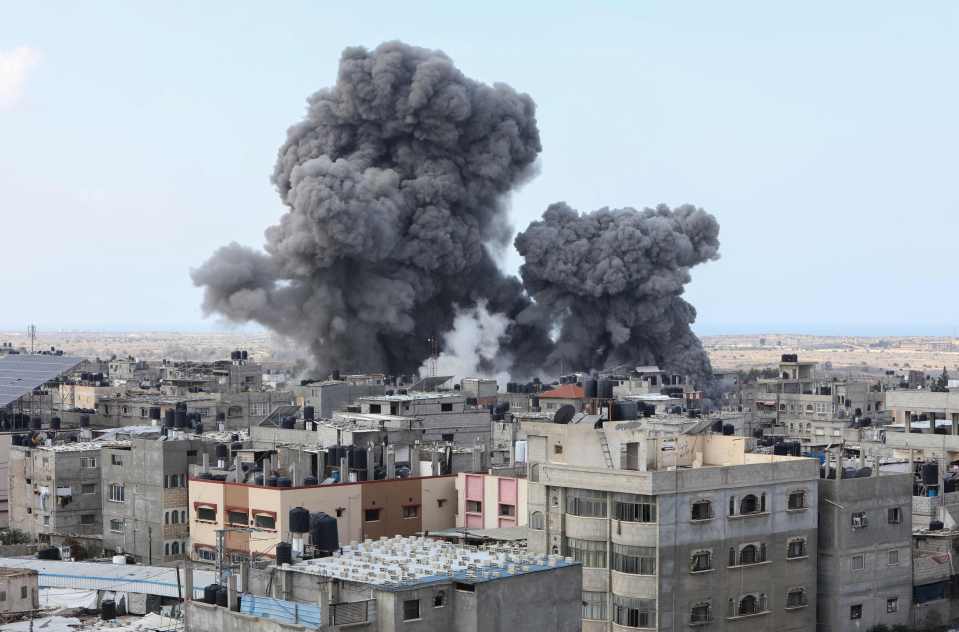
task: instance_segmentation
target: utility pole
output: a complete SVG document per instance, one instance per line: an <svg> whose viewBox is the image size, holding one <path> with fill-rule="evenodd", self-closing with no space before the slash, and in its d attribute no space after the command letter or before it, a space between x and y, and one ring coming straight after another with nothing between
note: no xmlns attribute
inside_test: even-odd
<svg viewBox="0 0 959 632"><path fill-rule="evenodd" d="M27 335L30 339L30 352L32 356L35 350L35 341L37 333L37 329L34 324L30 324L27 329Z"/></svg>

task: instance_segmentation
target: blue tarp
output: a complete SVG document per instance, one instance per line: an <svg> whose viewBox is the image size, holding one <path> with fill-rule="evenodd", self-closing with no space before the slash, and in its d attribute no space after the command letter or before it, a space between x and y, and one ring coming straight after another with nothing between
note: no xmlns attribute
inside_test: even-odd
<svg viewBox="0 0 959 632"><path fill-rule="evenodd" d="M309 628L320 628L322 623L321 610L319 604L307 604L248 594L242 594L240 600L240 611L254 616L299 624Z"/></svg>

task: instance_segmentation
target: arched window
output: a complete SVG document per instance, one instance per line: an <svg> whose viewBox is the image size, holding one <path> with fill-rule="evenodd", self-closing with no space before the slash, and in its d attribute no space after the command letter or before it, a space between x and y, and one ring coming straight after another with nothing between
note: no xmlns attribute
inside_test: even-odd
<svg viewBox="0 0 959 632"><path fill-rule="evenodd" d="M763 592L758 594L749 594L740 598L736 612L737 616L747 616L761 613L767 611L767 598Z"/></svg>
<svg viewBox="0 0 959 632"><path fill-rule="evenodd" d="M759 499L753 494L748 494L741 499L740 506L740 514L745 515L761 512Z"/></svg>
<svg viewBox="0 0 959 632"><path fill-rule="evenodd" d="M536 530L543 530L545 527L545 523L544 514L539 511L535 511L530 514L529 523L529 528Z"/></svg>
<svg viewBox="0 0 959 632"><path fill-rule="evenodd" d="M171 548L172 550L172 555L176 556L177 555L179 554L179 542L174 541Z"/></svg>
<svg viewBox="0 0 959 632"><path fill-rule="evenodd" d="M788 497L788 509L793 510L803 509L806 508L806 495L804 490L793 490Z"/></svg>
<svg viewBox="0 0 959 632"><path fill-rule="evenodd" d="M798 558L807 556L806 549L806 542L804 538L794 538L788 542L787 551L787 558Z"/></svg>
<svg viewBox="0 0 959 632"><path fill-rule="evenodd" d="M740 564L745 565L758 563L758 551L756 547L750 544L743 547L740 553Z"/></svg>
<svg viewBox="0 0 959 632"><path fill-rule="evenodd" d="M166 557L170 555L170 545L169 543L165 543L164 548Z"/></svg>

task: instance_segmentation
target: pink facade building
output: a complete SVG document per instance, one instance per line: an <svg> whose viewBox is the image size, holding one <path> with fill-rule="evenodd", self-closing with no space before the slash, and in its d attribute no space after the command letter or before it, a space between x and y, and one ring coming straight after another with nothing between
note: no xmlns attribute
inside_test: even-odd
<svg viewBox="0 0 959 632"><path fill-rule="evenodd" d="M460 473L457 477L456 486L458 497L456 524L457 528L495 528L525 526L527 522L527 479L503 477L486 474Z"/></svg>

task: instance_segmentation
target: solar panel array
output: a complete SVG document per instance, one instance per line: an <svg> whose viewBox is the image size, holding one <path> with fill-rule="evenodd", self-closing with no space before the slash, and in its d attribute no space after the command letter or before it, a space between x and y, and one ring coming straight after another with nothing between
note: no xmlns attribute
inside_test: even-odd
<svg viewBox="0 0 959 632"><path fill-rule="evenodd" d="M29 393L34 389L79 366L85 359L67 356L14 354L0 357L0 408Z"/></svg>

